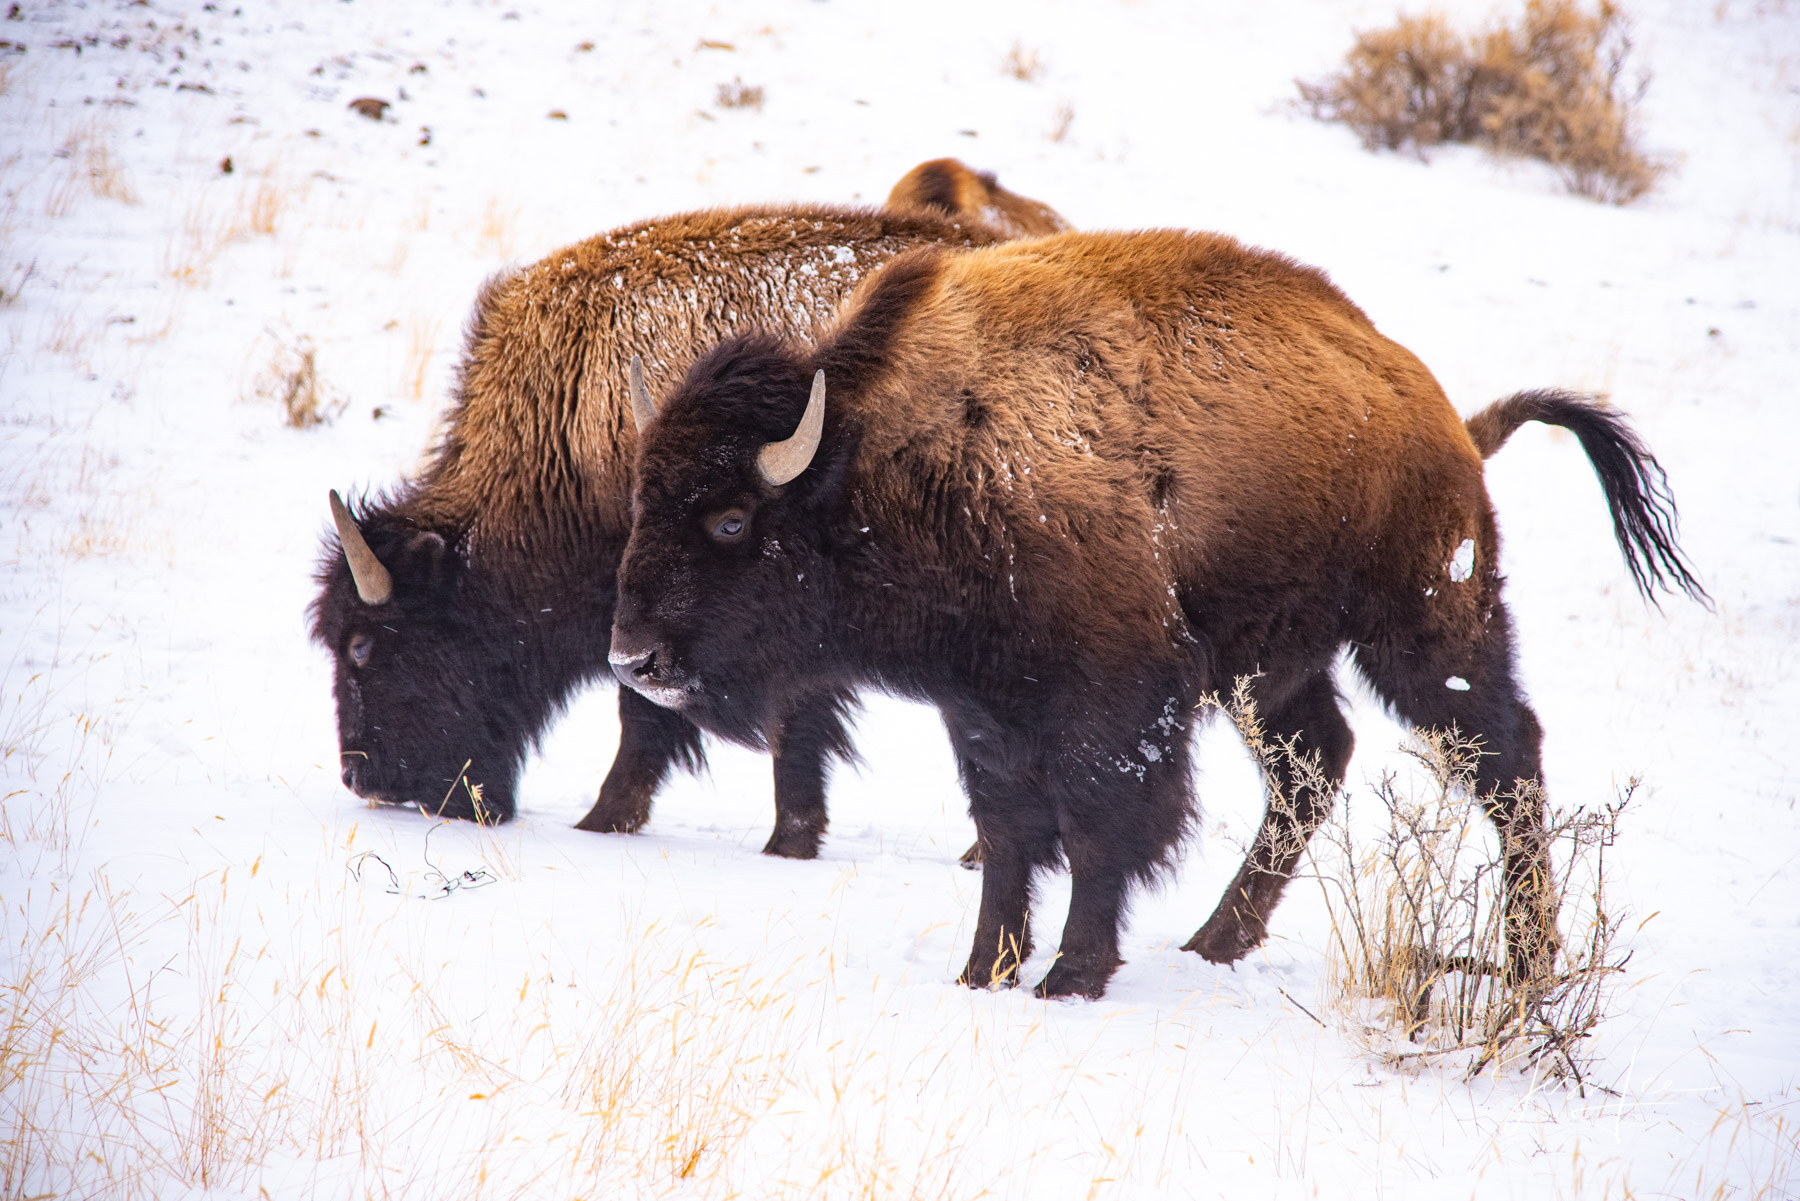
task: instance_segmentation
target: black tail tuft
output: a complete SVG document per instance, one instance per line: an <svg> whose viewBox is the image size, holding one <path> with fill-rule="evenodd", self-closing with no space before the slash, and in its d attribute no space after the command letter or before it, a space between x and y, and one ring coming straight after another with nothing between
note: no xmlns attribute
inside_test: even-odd
<svg viewBox="0 0 1800 1201"><path fill-rule="evenodd" d="M1638 590L1654 603L1654 590L1679 591L1710 608L1710 598L1696 578L1677 545L1677 509L1663 469L1622 415L1591 396L1558 390L1532 390L1497 401L1464 422L1483 459L1491 457L1522 424L1533 421L1567 428L1576 436L1596 471L1611 513L1616 538Z"/></svg>

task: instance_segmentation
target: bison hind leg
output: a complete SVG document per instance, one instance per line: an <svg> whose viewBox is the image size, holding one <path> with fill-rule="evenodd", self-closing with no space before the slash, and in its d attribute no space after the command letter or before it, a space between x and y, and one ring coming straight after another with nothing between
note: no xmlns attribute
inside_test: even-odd
<svg viewBox="0 0 1800 1201"><path fill-rule="evenodd" d="M1355 740L1340 708L1330 668L1309 673L1292 694L1261 702L1265 732L1264 762L1269 798L1263 821L1247 855L1211 916L1183 947L1218 965L1237 962L1265 940L1268 922L1311 835L1327 816L1351 755Z"/></svg>
<svg viewBox="0 0 1800 1201"><path fill-rule="evenodd" d="M1509 979L1540 978L1552 969L1557 948L1556 907L1545 825L1546 808L1541 779L1541 726L1515 680L1511 618L1503 602L1493 596L1489 612L1474 635L1462 639L1443 629L1426 629L1413 639L1358 642L1353 653L1355 662L1379 695L1413 727L1453 736L1476 747L1473 792L1500 835L1504 865L1505 917Z"/></svg>

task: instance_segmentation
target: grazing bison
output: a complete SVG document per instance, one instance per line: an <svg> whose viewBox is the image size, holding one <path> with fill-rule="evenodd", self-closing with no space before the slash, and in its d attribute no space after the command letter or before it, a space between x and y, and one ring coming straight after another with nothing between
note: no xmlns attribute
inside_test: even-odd
<svg viewBox="0 0 1800 1201"><path fill-rule="evenodd" d="M313 612L315 638L333 653L343 782L365 798L421 805L448 816L508 819L524 751L575 689L607 672L616 569L629 529L631 467L636 441L624 384L625 360L641 355L655 384L672 385L700 351L743 329L779 328L803 339L872 268L907 249L933 243L980 247L1006 236L963 213L937 214L914 203L901 212L825 207L750 208L696 213L634 225L574 245L487 285L474 308L448 430L420 477L353 511L331 496L338 539L326 545ZM823 777L827 757L849 752L841 722L848 693L827 690L794 699L774 746L777 818L768 853L810 858L826 824ZM583 830L634 831L646 820L653 795L671 766L701 761L699 733L682 718L621 689L619 751Z"/></svg>
<svg viewBox="0 0 1800 1201"><path fill-rule="evenodd" d="M1189 724L1198 698L1248 675L1265 726L1340 781L1353 743L1333 685L1332 661L1343 644L1379 694L1412 724L1481 738L1478 791L1504 842L1511 969L1536 970L1554 953L1536 719L1519 692L1482 459L1524 420L1550 421L1576 431L1604 483L1622 548L1639 583L1699 590L1673 542L1673 508L1654 461L1617 415L1565 392L1527 393L1499 403L1464 426L1423 364L1376 329L1320 272L1220 236L1170 232L1062 236L963 252L913 251L863 283L812 346L762 333L731 338L698 362L660 407L638 394L642 421L632 532L621 568L611 658L620 680L701 726L739 740L778 739L795 699L874 685L939 707L970 802L986 867L973 949L960 979L973 986L1016 981L1035 873L1066 858L1073 890L1059 956L1037 992L1100 996L1119 962L1118 926L1129 888L1167 862L1190 822ZM1329 804L1284 775L1239 878L1189 947L1218 962L1237 960L1258 942L1299 850Z"/></svg>

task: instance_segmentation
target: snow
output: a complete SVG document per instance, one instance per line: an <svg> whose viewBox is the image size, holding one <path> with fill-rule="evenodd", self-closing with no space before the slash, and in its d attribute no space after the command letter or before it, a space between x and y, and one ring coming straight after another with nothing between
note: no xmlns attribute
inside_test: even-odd
<svg viewBox="0 0 1800 1201"><path fill-rule="evenodd" d="M1473 576L1474 550L1474 540L1465 538L1458 546L1448 566L1448 574L1452 582L1465 582Z"/></svg>
<svg viewBox="0 0 1800 1201"><path fill-rule="evenodd" d="M0 37L29 49L0 56L0 785L0 935L7 989L0 1170L8 1195L97 1197L756 1196L1785 1197L1800 1189L1800 833L1800 474L1793 468L1800 336L1800 23L1778 2L1634 0L1635 61L1652 71L1642 129L1678 168L1654 194L1624 210L1568 196L1546 168L1448 149L1429 161L1372 153L1290 108L1294 77L1316 75L1394 8L1367 0L1198 5L744 3L175 5L24 4ZM1232 970L1177 949L1216 902L1261 814L1260 783L1233 735L1215 720L1197 737L1202 821L1171 877L1135 898L1120 971L1103 1002L1054 1004L951 984L966 954L980 878L954 862L973 835L936 714L871 697L855 732L864 767L836 772L822 857L802 864L759 856L772 814L767 760L716 746L709 775L671 781L640 836L576 832L616 745L610 688L579 697L527 769L518 823L490 831L366 808L338 784L328 662L304 635L328 488L384 488L416 465L445 406L462 322L484 277L657 212L759 200L878 201L911 165L953 153L1087 228L1215 228L1321 266L1469 412L1523 387L1609 392L1669 470L1688 548L1717 608L1637 599L1613 543L1602 496L1572 437L1527 426L1487 465L1525 684L1542 722L1552 800L1596 805L1643 781L1608 862L1633 957L1596 1043L1599 1092L1523 1076L1390 1066L1358 1016L1328 1003L1329 918L1318 889L1296 882L1263 949ZM258 381L305 340L314 346L327 425L289 429ZM1346 671L1358 741L1353 788L1403 766L1402 735ZM1046 883L1028 980L1048 970L1068 883ZM716 107L719 83L762 86L762 109ZM1000 69L1015 41L1046 64L1032 83ZM1488 16L1486 0L1438 5L1464 25ZM393 102L379 123L345 108L362 95Z"/></svg>

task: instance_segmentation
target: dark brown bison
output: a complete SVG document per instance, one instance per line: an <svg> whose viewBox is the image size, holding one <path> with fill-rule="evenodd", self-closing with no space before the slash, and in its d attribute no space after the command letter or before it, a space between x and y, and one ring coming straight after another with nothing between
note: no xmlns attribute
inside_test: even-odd
<svg viewBox="0 0 1800 1201"><path fill-rule="evenodd" d="M1118 963L1117 930L1129 888L1167 862L1190 823L1189 727L1198 698L1248 676L1266 728L1340 781L1353 745L1332 681L1333 660L1342 645L1379 694L1412 724L1480 738L1479 795L1504 840L1511 968L1535 971L1554 950L1536 720L1518 687L1482 457L1527 419L1566 425L1579 434L1605 486L1621 546L1639 583L1699 590L1673 542L1673 508L1654 461L1616 414L1565 392L1524 393L1463 424L1424 365L1387 338L1319 272L1213 234L1065 235L964 252L912 251L863 284L813 346L761 333L730 339L696 364L645 427L610 657L621 680L701 726L742 741L779 740L796 699L875 686L938 706L966 788L986 866L975 940L962 980L976 986L1016 981L1035 873L1066 858L1074 886L1059 956L1038 993L1100 996ZM1282 773L1256 843L1218 910L1188 945L1215 962L1234 961L1259 942L1300 848L1329 805Z"/></svg>
<svg viewBox="0 0 1800 1201"><path fill-rule="evenodd" d="M419 478L351 509L331 497L338 538L325 546L313 610L315 638L334 654L342 773L345 784L366 798L419 805L448 816L509 819L523 753L573 691L607 672L616 569L629 529L631 465L637 442L624 383L626 360L641 355L654 385L671 386L701 351L741 330L777 328L804 339L868 271L907 249L929 244L986 245L1006 236L964 213L931 211L903 199L904 211L814 207L749 208L695 213L632 225L566 248L486 286L471 320L447 431ZM842 720L848 693L827 690L794 699L774 749L777 821L767 852L810 858L826 825L823 774L829 757L849 753ZM699 733L684 719L621 689L619 750L583 830L631 831L646 821L654 793L672 765L701 761Z"/></svg>

